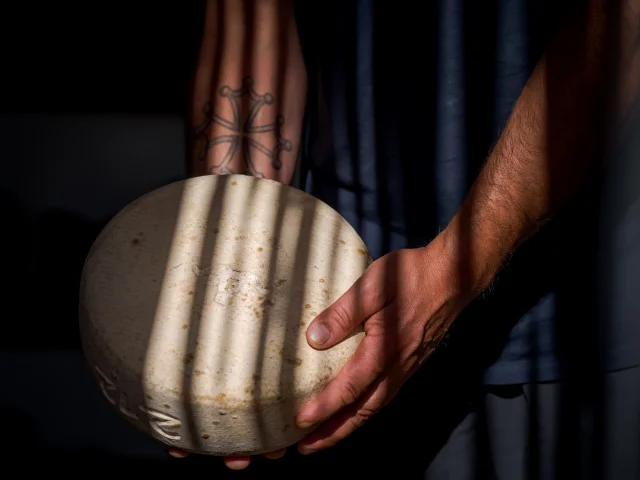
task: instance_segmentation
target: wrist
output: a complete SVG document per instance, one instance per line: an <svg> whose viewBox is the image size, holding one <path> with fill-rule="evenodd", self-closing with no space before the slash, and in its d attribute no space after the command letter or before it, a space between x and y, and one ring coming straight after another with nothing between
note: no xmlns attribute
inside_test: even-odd
<svg viewBox="0 0 640 480"><path fill-rule="evenodd" d="M510 253L509 242L500 237L496 224L492 226L497 228L493 234L492 229L478 222L474 222L461 210L441 233L436 240L440 245L439 249L446 266L445 270L450 278L447 281L455 291L463 304L468 303L488 288Z"/></svg>
<svg viewBox="0 0 640 480"><path fill-rule="evenodd" d="M443 244L451 259L452 267L457 269L462 291L467 295L475 297L488 288L508 258L544 221L547 212L546 195L543 187L537 188L538 182L531 180L532 185L525 185L519 178L526 178L527 174L510 171L507 176L501 172L506 161L514 156L505 151L509 146L509 135L504 135L483 168L463 203L441 235Z"/></svg>

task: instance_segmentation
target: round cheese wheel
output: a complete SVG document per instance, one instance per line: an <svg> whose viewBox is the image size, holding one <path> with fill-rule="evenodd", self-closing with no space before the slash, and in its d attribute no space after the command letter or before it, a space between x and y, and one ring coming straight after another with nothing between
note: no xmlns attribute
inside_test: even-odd
<svg viewBox="0 0 640 480"><path fill-rule="evenodd" d="M169 184L139 198L117 214L98 236L85 261L80 288L80 330L85 356L104 396L126 420L165 444L196 453L214 455L246 455L270 452L297 442L310 432L295 427L296 408L325 386L352 355L364 335L361 329L333 348L321 352L310 347L305 337L308 324L319 312L328 307L360 277L372 260L358 233L332 208L300 190L269 180L240 175L209 175Z"/></svg>

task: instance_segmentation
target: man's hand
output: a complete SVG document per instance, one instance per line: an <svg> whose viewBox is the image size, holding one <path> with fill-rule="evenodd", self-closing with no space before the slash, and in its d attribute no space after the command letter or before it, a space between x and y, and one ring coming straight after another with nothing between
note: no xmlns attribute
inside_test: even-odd
<svg viewBox="0 0 640 480"><path fill-rule="evenodd" d="M298 411L297 422L300 427L323 424L298 445L300 453L306 454L330 447L349 435L384 406L391 401L405 381L416 371L437 347L455 318L474 295L466 282L459 281L464 275L456 260L461 257L453 250L446 234L442 234L424 248L399 250L376 260L353 286L330 307L313 320L307 332L309 345L319 349L329 348L344 339L359 325L363 325L366 335L355 354L321 393Z"/></svg>

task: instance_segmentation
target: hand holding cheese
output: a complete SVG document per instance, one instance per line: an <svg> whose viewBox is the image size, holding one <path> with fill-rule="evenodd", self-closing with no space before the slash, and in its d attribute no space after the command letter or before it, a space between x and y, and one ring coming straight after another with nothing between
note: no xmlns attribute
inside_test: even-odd
<svg viewBox="0 0 640 480"><path fill-rule="evenodd" d="M330 307L313 320L307 331L307 338L310 345L318 349L329 351L343 339L363 326L366 335L355 353L325 389L298 411L297 424L301 428L319 427L299 443L299 451L304 454L331 447L350 434L392 399L406 380L416 371L435 349L464 305L466 296L461 295L460 285L455 282L454 270L456 254L445 235L441 235L426 248L398 250L375 261L358 281Z"/></svg>

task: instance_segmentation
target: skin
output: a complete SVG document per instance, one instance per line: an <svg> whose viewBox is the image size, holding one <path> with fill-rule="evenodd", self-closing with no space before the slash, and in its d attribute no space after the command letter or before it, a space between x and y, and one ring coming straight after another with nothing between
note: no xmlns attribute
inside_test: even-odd
<svg viewBox="0 0 640 480"><path fill-rule="evenodd" d="M367 334L356 353L324 390L298 411L298 426L318 425L316 430L297 445L300 453L307 454L335 446L390 402L409 377L428 359L460 312L488 287L509 256L567 203L600 167L598 159L611 128L621 126L637 94L640 57L637 49L639 8L633 0L621 3L615 48L610 46L610 8L614 2L595 0L574 15L551 44L523 89L501 136L456 215L442 232L424 248L398 250L378 259L348 291L310 324L307 335L310 346L320 349L331 348L361 323ZM248 63L257 92L278 91L279 110L285 119L284 137L292 141L292 150L283 154L281 169L270 167L267 157L255 163L267 177L289 183L294 170L301 129L306 81L289 2L255 2L254 16L256 49L288 65L283 76L258 58ZM222 85L239 85L242 77L233 45L248 32L240 28L227 32L215 18L235 14L234 21L247 25L246 11L239 7L220 9L224 2L209 1L202 51L195 79L194 106L202 105ZM229 173L218 168L220 154L210 150L203 161L192 155L193 174ZM242 469L250 465L249 457L223 459L230 469ZM245 170L240 154L224 168L237 172ZM213 58L222 58L215 80ZM265 456L278 459L285 453L283 449ZM193 126L202 121L194 108ZM180 458L187 455L174 449L169 453ZM277 90L279 77L285 89ZM219 130L212 129L210 136L219 135ZM221 38L225 46L219 56ZM246 6L248 2L230 2ZM272 26L278 17L278 29ZM617 95L610 94L614 85Z"/></svg>
<svg viewBox="0 0 640 480"><path fill-rule="evenodd" d="M292 1L209 0L206 5L204 31L192 84L189 121L189 168L191 175L242 173L271 179L288 184L293 178L299 148L307 89L307 78L294 18Z"/></svg>

